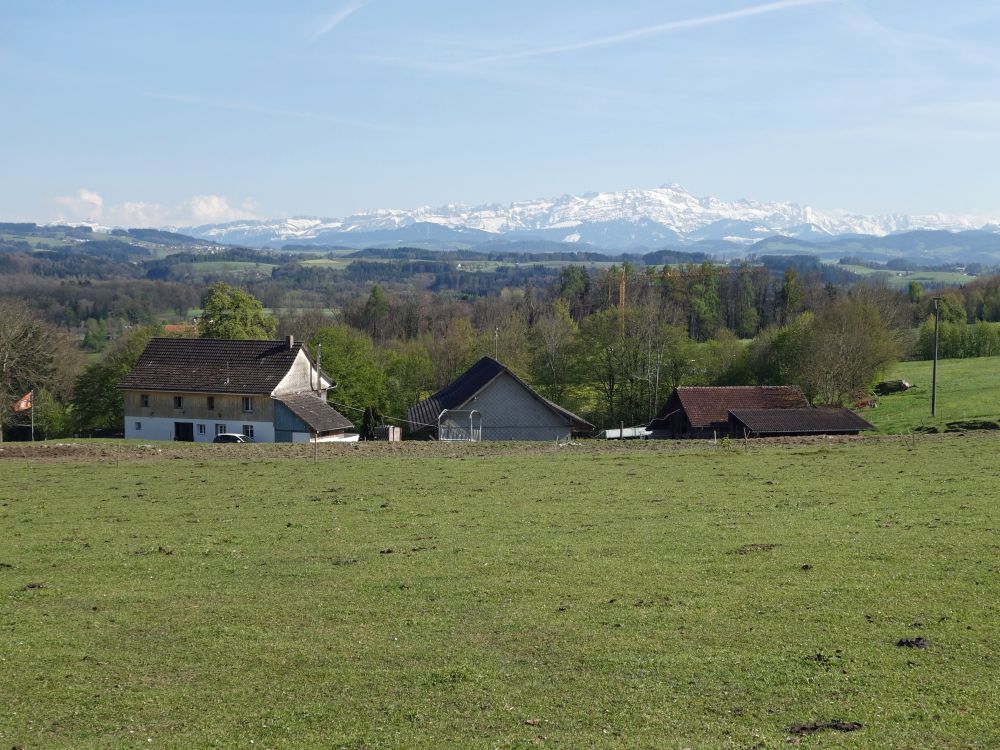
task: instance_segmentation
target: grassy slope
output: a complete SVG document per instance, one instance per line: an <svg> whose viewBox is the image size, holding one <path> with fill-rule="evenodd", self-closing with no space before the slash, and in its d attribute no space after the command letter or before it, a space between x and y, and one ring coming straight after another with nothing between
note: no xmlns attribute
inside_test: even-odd
<svg viewBox="0 0 1000 750"><path fill-rule="evenodd" d="M863 276L872 276L879 275L884 276L888 285L900 289L906 289L911 282L917 282L927 286L957 286L967 284L976 278L962 273L947 271L918 271L906 272L901 275L897 272L884 269L875 269L864 266L845 264L837 264L838 268Z"/></svg>
<svg viewBox="0 0 1000 750"><path fill-rule="evenodd" d="M911 391L881 398L878 409L861 411L861 414L884 433L906 433L923 426L936 426L942 429L947 422L963 420L1000 420L1000 358L974 358L955 360L940 360L938 366L938 386L937 419L930 418L931 405L932 365L930 361L903 362L898 365L891 377L905 379L915 386Z"/></svg>
<svg viewBox="0 0 1000 750"><path fill-rule="evenodd" d="M191 458L116 464L1 462L0 508L0 569L0 743L30 747L339 747L351 748L530 747L784 747L789 724L838 718L864 723L863 731L803 739L805 746L868 748L994 748L1000 744L994 710L1000 698L996 499L1000 494L997 439L948 436L870 444L768 447L745 453L709 449L605 446L505 455L493 447L447 459L438 445L411 456L367 458L365 449L315 464L281 459L275 450L226 461ZM931 640L927 650L896 648L897 639L918 634ZM45 581L45 588L21 590L30 581Z"/></svg>

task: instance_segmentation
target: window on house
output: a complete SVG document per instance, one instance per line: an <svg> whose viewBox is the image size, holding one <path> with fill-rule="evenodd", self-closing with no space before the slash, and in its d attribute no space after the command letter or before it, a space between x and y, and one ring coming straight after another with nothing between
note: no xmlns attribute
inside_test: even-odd
<svg viewBox="0 0 1000 750"><path fill-rule="evenodd" d="M207 396L207 410L215 410L215 398L212 396Z"/></svg>
<svg viewBox="0 0 1000 750"><path fill-rule="evenodd" d="M134 423L134 427L136 431L141 431L142 427L142 423L138 421Z"/></svg>
<svg viewBox="0 0 1000 750"><path fill-rule="evenodd" d="M174 409L183 409L183 396L174 396L173 399Z"/></svg>
<svg viewBox="0 0 1000 750"><path fill-rule="evenodd" d="M198 434L201 435L205 435L206 433L206 426L203 424L198 424Z"/></svg>
<svg viewBox="0 0 1000 750"><path fill-rule="evenodd" d="M140 395L140 401L141 407L145 408L149 407L149 395L145 394Z"/></svg>
<svg viewBox="0 0 1000 750"><path fill-rule="evenodd" d="M215 434L220 435L226 433L226 424L215 424Z"/></svg>
<svg viewBox="0 0 1000 750"><path fill-rule="evenodd" d="M242 428L242 434L250 439L254 438L254 426L245 424Z"/></svg>
<svg viewBox="0 0 1000 750"><path fill-rule="evenodd" d="M242 399L242 410L245 412L253 412L253 398L245 395Z"/></svg>

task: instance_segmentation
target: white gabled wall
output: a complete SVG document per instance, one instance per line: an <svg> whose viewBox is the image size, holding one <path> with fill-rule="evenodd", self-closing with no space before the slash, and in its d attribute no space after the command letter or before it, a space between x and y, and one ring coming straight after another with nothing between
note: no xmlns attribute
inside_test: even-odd
<svg viewBox="0 0 1000 750"><path fill-rule="evenodd" d="M224 424L226 433L243 433L243 425L253 425L255 442L275 442L275 432L272 422L257 422L250 420L227 421L189 420L166 417L143 417L127 416L125 424L125 439L156 441L172 441L174 437L174 422L190 422L193 426L194 442L212 442L216 433L216 424ZM198 424L205 425L205 435L198 434ZM141 424L141 429L136 429L136 423Z"/></svg>
<svg viewBox="0 0 1000 750"><path fill-rule="evenodd" d="M299 393L316 389L316 371L309 359L304 349L300 349L298 354L289 371L272 392L272 395L277 395L291 393ZM329 388L331 384L329 378L323 377L319 389L324 391Z"/></svg>

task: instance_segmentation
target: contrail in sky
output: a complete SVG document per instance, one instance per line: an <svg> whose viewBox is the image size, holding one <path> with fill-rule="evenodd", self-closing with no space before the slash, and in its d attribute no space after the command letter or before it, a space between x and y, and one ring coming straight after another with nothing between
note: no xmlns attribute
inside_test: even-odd
<svg viewBox="0 0 1000 750"><path fill-rule="evenodd" d="M737 10L643 27L615 34L562 45L482 57L471 60L465 64L479 64L540 57L601 47L607 47L651 36L721 24L741 19L790 9L832 3L840 0L778 0Z"/></svg>
<svg viewBox="0 0 1000 750"><path fill-rule="evenodd" d="M349 3L331 15L323 19L319 26L309 35L310 42L314 42L321 37L330 32L349 17L367 5L371 0L356 0Z"/></svg>

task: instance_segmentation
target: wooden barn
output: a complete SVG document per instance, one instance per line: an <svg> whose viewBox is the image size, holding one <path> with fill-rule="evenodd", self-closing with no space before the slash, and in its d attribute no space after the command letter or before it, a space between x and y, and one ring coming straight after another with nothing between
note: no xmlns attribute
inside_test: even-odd
<svg viewBox="0 0 1000 750"><path fill-rule="evenodd" d="M820 409L811 407L801 390L795 386L736 386L732 387L678 387L648 428L653 439L733 437L751 437L838 434L855 435L864 430L874 429L868 422L847 409Z"/></svg>
<svg viewBox="0 0 1000 750"><path fill-rule="evenodd" d="M591 434L595 428L590 423L540 395L509 369L492 357L484 357L449 385L408 409L408 428L413 436L441 440L532 440L549 441L568 438L578 434Z"/></svg>
<svg viewBox="0 0 1000 750"><path fill-rule="evenodd" d="M846 408L798 408L796 409L738 409L730 410L730 434L737 437L762 437L824 435L858 435L861 431L874 430L873 426L864 419Z"/></svg>

